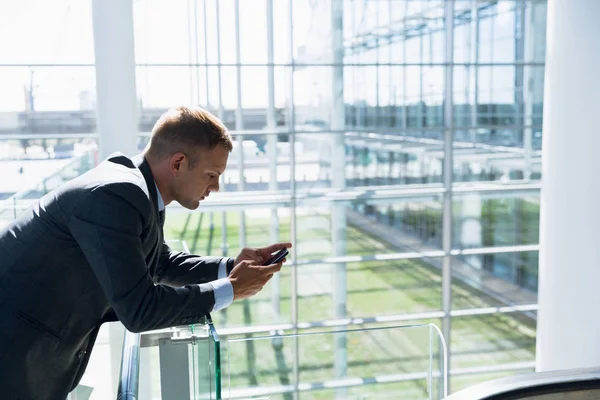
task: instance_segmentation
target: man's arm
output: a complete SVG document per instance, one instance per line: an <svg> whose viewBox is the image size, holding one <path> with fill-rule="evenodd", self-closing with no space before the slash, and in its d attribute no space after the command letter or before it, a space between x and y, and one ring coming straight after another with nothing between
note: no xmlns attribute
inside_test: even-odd
<svg viewBox="0 0 600 400"><path fill-rule="evenodd" d="M182 252L178 252L172 251L166 243L163 243L156 280L157 283L165 284L177 287L195 283L205 283L219 279L226 278L233 268L234 258L220 257L200 256Z"/></svg>
<svg viewBox="0 0 600 400"><path fill-rule="evenodd" d="M226 257L213 257L199 256L182 252L173 252L165 242L163 244L159 262L159 267L155 279L156 283L164 284L176 287L197 283L209 283L213 288L215 303L213 312L227 307L234 301L234 295L233 288L230 282L227 278L233 268L234 259Z"/></svg>
<svg viewBox="0 0 600 400"><path fill-rule="evenodd" d="M202 316L212 311L214 306L214 290L211 284L195 284L176 288L164 285L155 285L148 271L142 249L141 236L147 223L144 207L148 204L145 195L139 188L131 184L118 184L101 187L93 192L83 201L70 220L70 230L89 263L105 295L119 318L128 330L136 332L198 322Z"/></svg>

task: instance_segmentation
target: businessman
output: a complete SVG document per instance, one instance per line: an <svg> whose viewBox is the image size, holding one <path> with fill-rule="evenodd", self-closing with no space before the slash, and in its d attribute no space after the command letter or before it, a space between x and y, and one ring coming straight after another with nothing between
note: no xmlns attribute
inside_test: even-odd
<svg viewBox="0 0 600 400"><path fill-rule="evenodd" d="M0 397L14 399L64 399L78 383L85 369L99 329L104 322L120 320L129 331L138 332L198 322L205 314L229 306L232 301L247 298L257 293L281 267L281 263L266 266L262 265L272 253L292 244L279 243L258 249L243 249L236 259L190 255L173 251L163 242L164 207L174 201L191 210L196 209L202 200L219 189L219 177L225 170L232 143L226 129L218 119L202 109L189 107L178 107L163 114L154 126L149 144L144 153L131 159L116 153L95 168L44 196L37 204L0 232Z"/></svg>

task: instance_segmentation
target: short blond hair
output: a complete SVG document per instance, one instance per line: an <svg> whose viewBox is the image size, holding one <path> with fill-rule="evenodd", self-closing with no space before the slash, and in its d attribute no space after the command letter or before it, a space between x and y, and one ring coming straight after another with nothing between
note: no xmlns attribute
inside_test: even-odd
<svg viewBox="0 0 600 400"><path fill-rule="evenodd" d="M149 144L146 151L147 155L156 160L161 160L179 152L186 154L190 161L190 169L196 163L199 150L211 150L220 145L229 151L233 150L233 145L231 137L223 123L211 113L199 107L185 106L180 106L170 109L160 117L153 127Z"/></svg>

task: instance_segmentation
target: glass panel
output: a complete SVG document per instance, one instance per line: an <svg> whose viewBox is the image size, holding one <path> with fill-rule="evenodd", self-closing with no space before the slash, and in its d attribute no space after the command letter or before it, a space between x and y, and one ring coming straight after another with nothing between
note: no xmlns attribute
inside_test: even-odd
<svg viewBox="0 0 600 400"><path fill-rule="evenodd" d="M413 138L414 132L406 135L363 133L346 133L345 145L346 149L346 183L348 187L441 183L443 160L440 143L433 143Z"/></svg>
<svg viewBox="0 0 600 400"><path fill-rule="evenodd" d="M2 95L0 99L0 133L40 134L75 133L79 134L95 132L95 71L94 66L35 66L30 67L22 66L17 67L0 65L0 82L2 82Z"/></svg>
<svg viewBox="0 0 600 400"><path fill-rule="evenodd" d="M218 336L215 328L211 320L209 320L209 336L211 345L211 349L213 356L211 359L214 359L214 362L211 361L211 366L210 371L214 373L212 381L214 382L215 393L214 397L218 400L222 399L222 368L221 351L221 347L220 340Z"/></svg>
<svg viewBox="0 0 600 400"><path fill-rule="evenodd" d="M244 129L253 130L242 135L234 135L233 150L230 155L227 169L222 177L222 192L237 192L246 191L253 192L262 191L289 190L291 176L290 159L290 145L286 134L264 134L258 131L265 128L266 121L263 109L255 111L249 111L243 115L245 120ZM307 172L304 167L300 167L295 177ZM296 145L296 151L303 160L302 148ZM277 109L275 118L280 119Z"/></svg>
<svg viewBox="0 0 600 400"><path fill-rule="evenodd" d="M401 135L382 133L348 132L344 134L344 141L339 143L336 136L342 133L334 134L319 129L313 134L298 134L295 140L302 156L297 158L296 176L298 181L297 187L298 191L304 191L332 187L336 181L341 179L347 187L380 186L442 183L442 174L443 156L441 143ZM335 157L342 158L346 170L335 170ZM343 153L340 146L344 146L345 149Z"/></svg>
<svg viewBox="0 0 600 400"><path fill-rule="evenodd" d="M393 315L439 310L441 306L441 258L425 259L370 261L351 263L302 265L298 271L298 298L299 320L311 322L344 318L374 318L374 316Z"/></svg>
<svg viewBox="0 0 600 400"><path fill-rule="evenodd" d="M290 64L291 60L291 53L294 52L294 56L298 57L307 39L306 31L299 31L301 27L300 23L293 23L294 27L293 31L294 35L294 48L290 48L290 40L292 33L290 22L290 2L283 1L273 1L273 28L274 36L273 40L274 54L274 62L278 64ZM299 14L294 8L299 7L305 10L306 8L302 1L295 1L291 4L293 9L292 14L297 17ZM250 3L254 3L254 0L244 0Z"/></svg>
<svg viewBox="0 0 600 400"><path fill-rule="evenodd" d="M20 67L0 66L0 78L3 94L0 98L0 168L2 175L0 182L0 227L15 218L41 196L65 182L92 168L97 162L96 120L94 110L94 67Z"/></svg>
<svg viewBox="0 0 600 400"><path fill-rule="evenodd" d="M431 325L416 325L367 329L322 331L236 339L231 338L226 341L226 384L229 388L225 394L235 398L288 399L297 391L302 399L314 399L329 398L333 394L348 399L361 399L369 392L369 398L384 399L392 398L435 399L442 398L445 390L444 377L445 366L444 345L435 327ZM297 358L298 368L293 367Z"/></svg>
<svg viewBox="0 0 600 400"><path fill-rule="evenodd" d="M443 68L428 66L360 66L360 61L349 60L353 65L344 67L343 72L346 129L378 131L392 135L443 140ZM334 91L332 81L335 69L326 67L308 67L295 72L296 83L304 83L300 87L308 86L310 90L302 90L301 94L296 94L297 112L297 120L302 121L308 119L307 114L320 116L325 126L329 125L331 117L331 101ZM384 50L385 57L389 57L388 50ZM422 144L431 143L422 139ZM410 128L409 132L400 129ZM390 48L398 46L394 43ZM373 137L370 141L377 142ZM400 141L402 136L395 139Z"/></svg>
<svg viewBox="0 0 600 400"><path fill-rule="evenodd" d="M500 0L493 2L482 2L470 0L455 0L454 61L460 63L480 62L485 63L512 63L516 61L537 62L544 63L547 0Z"/></svg>
<svg viewBox="0 0 600 400"><path fill-rule="evenodd" d="M381 254L413 253L420 251L435 251L441 248L441 203L437 196L426 198L362 199L349 202L332 202L316 197L315 201L307 199L296 209L298 245L297 246L299 260L311 260L333 256L373 256Z"/></svg>
<svg viewBox="0 0 600 400"><path fill-rule="evenodd" d="M298 271L298 299L299 319L303 321L318 321L331 318L364 317L439 309L441 288L441 259L435 257L420 259L419 251L441 255L441 204L437 198L358 200L348 203L328 203L316 197L314 202L308 199L300 203L296 211L297 253L299 266Z"/></svg>
<svg viewBox="0 0 600 400"><path fill-rule="evenodd" d="M453 205L453 244L455 249L464 249L485 247L539 244L539 221L540 203L539 192L530 191L528 192L470 193L455 194Z"/></svg>
<svg viewBox="0 0 600 400"><path fill-rule="evenodd" d="M471 316L452 317L451 346L452 350L451 367L457 374L471 372L477 372L477 367L492 366L498 367L509 364L515 364L512 368L522 368L521 362L535 362L536 340L536 328L537 312L528 312L524 313L511 313Z"/></svg>
<svg viewBox="0 0 600 400"><path fill-rule="evenodd" d="M41 159L25 157L19 157L0 159L3 175L2 183L0 187L0 200L27 199L37 199L65 182L74 178L92 168L96 162L96 150L95 141L93 140L75 151L68 158L54 157ZM46 139L46 145L55 149L63 146L80 147L73 143L74 139ZM10 150L20 145L15 141L0 139L0 149L4 146ZM33 148L39 146L35 143L39 140L32 137L32 139L23 139L27 144L28 148ZM63 143L71 141L71 144Z"/></svg>
<svg viewBox="0 0 600 400"><path fill-rule="evenodd" d="M200 323L195 325L176 327L158 331L143 332L141 339L139 393L140 398L165 399L183 398L198 399L221 399L221 386L220 343L214 327L206 323Z"/></svg>
<svg viewBox="0 0 600 400"><path fill-rule="evenodd" d="M473 145L472 142L489 136L489 130L481 129L457 132L457 136L462 134L465 141L454 148L454 182L499 181L503 183L515 180L541 180L542 166L541 150L534 148L541 145L541 128L533 128L531 133L534 138L529 156L524 156L522 150L498 145ZM515 143L521 140L519 130L506 129L500 133L496 132L497 136L502 136L508 142Z"/></svg>
<svg viewBox="0 0 600 400"><path fill-rule="evenodd" d="M221 399L221 358L220 341L210 315L196 324L142 333L140 360L140 398L166 399L177 398L204 399ZM171 250L176 251L189 252L189 245L183 240L166 240ZM131 335L128 331L125 335Z"/></svg>
<svg viewBox="0 0 600 400"><path fill-rule="evenodd" d="M170 2L168 7L166 3L152 1L144 2L135 2L133 6L135 47L136 52L135 56L137 63L191 63L193 55L192 46L197 47L198 43L192 35L197 34L195 22L203 23L201 8L193 7L189 1L176 0Z"/></svg>
<svg viewBox="0 0 600 400"><path fill-rule="evenodd" d="M204 81L201 75L199 80L197 75L200 71L188 65L178 65L176 66L138 66L136 69L136 85L139 95L141 104L152 112L159 111L151 109L159 109L163 112L173 105L182 104L197 104L197 93L201 88L205 92ZM150 132L152 125L142 128L142 132ZM144 116L146 111L142 110L139 115ZM155 117L157 119L160 114Z"/></svg>
<svg viewBox="0 0 600 400"><path fill-rule="evenodd" d="M272 208L258 207L249 208L242 206L239 211L231 211L238 207L221 204L219 197L211 195L211 204L208 200L201 204L200 212L191 212L177 208L168 208L164 230L166 239L184 240L192 254L237 257L243 247L263 247L273 242L282 241L290 241L291 212L289 208L279 207ZM227 308L213 314L212 317L219 328L259 325L289 322L291 318L291 269L285 265L281 272L275 275L260 293L247 300L235 302ZM288 264L293 261L290 254L287 258Z"/></svg>
<svg viewBox="0 0 600 400"><path fill-rule="evenodd" d="M538 270L538 251L518 252L460 256L452 258L452 309L463 309L494 306L502 306L524 304L535 304L537 300Z"/></svg>
<svg viewBox="0 0 600 400"><path fill-rule="evenodd" d="M222 63L232 64L236 62L236 32L233 24L235 20L235 2L231 0L209 1L194 1L174 0L167 7L165 3L151 1L140 3L134 3L134 16L136 59L139 63L207 63L214 64L218 63L217 42L220 41ZM241 63L266 63L266 1L243 0L239 2L240 41ZM287 19L286 10L280 7L274 7L275 32L281 32L288 24L282 24L278 21ZM286 34L286 41L275 40L279 53L290 43Z"/></svg>
<svg viewBox="0 0 600 400"><path fill-rule="evenodd" d="M241 62L245 64L267 64L267 1L240 0L239 3L239 14L240 52ZM285 19L286 15L277 15L277 19ZM273 31L275 35L284 34L284 32ZM261 68L266 75L266 68Z"/></svg>
<svg viewBox="0 0 600 400"><path fill-rule="evenodd" d="M543 84L544 68L532 66L495 66L493 67L456 67L454 71L454 123L457 129L454 136L454 181L479 181L541 179L541 159Z"/></svg>
<svg viewBox="0 0 600 400"><path fill-rule="evenodd" d="M189 327L192 333L199 331L202 337L206 336L206 340L202 339L192 344L191 349L191 355L192 391L194 395L193 399L221 399L222 393L221 370L221 358L220 341L212 322L208 324L199 324Z"/></svg>
<svg viewBox="0 0 600 400"><path fill-rule="evenodd" d="M58 138L38 139L34 136L28 136L32 139L21 139L20 142L0 139L0 149L10 150L20 146L26 146L30 153L36 148L41 150L41 146L47 146L52 154L51 158L37 158L26 155L22 157L13 155L6 160L0 153L0 167L3 175L0 181L0 229L18 216L41 197L64 183L91 169L96 163L96 143L95 139L79 141L75 139L62 139ZM64 149L71 154L64 159L56 154L62 151L58 149Z"/></svg>
<svg viewBox="0 0 600 400"><path fill-rule="evenodd" d="M547 0L531 0L523 3L525 7L525 18L524 23L525 39L525 50L523 56L524 61L529 62L533 62L542 64L545 62L546 44L546 28Z"/></svg>
<svg viewBox="0 0 600 400"><path fill-rule="evenodd" d="M440 309L441 278L440 273L441 259L435 258L407 260L391 259L383 255L395 255L423 251L439 251L441 244L441 206L439 200L396 199L376 201L356 201L351 207L344 207L346 215L345 245L341 257L364 257L363 261L347 260L342 271L330 257L335 255L332 243L338 243L339 238L332 238L331 207L318 206L297 208L297 243L296 250L299 257L299 317L305 321L317 321L336 317L332 303L337 282L344 275L348 290L346 297L348 315L365 316ZM237 211L193 213L181 212L177 209L169 209L164 235L168 239L184 239L193 254L222 255L224 250L229 256L236 256L240 250L240 215ZM285 268L258 295L246 301L232 304L226 311L221 311L212 316L220 327L267 324L291 321L291 268ZM265 245L272 226L270 209L256 208L245 212L246 230L246 246L254 247ZM290 210L280 207L277 211L278 219L277 228L280 240L290 240ZM223 240L223 214L227 225L225 240ZM336 251L342 251L338 244Z"/></svg>
<svg viewBox="0 0 600 400"><path fill-rule="evenodd" d="M166 239L165 241L166 243L172 251L179 252L183 252L190 253L188 244L184 240Z"/></svg>

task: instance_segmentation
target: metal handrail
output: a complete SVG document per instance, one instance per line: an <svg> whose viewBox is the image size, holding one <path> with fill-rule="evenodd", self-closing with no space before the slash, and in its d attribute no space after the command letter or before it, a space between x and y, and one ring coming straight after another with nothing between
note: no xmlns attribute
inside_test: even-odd
<svg viewBox="0 0 600 400"><path fill-rule="evenodd" d="M214 326L212 318L210 314L207 314L206 317L209 330L209 334L212 338L216 346L214 350L215 352L215 394L217 400L222 400L222 390L221 363L220 344L220 340L215 327Z"/></svg>
<svg viewBox="0 0 600 400"><path fill-rule="evenodd" d="M525 399L541 395L555 393L564 393L585 390L600 390L600 366L593 368L552 371L515 375L486 382L473 386L448 396L445 400L510 400Z"/></svg>
<svg viewBox="0 0 600 400"><path fill-rule="evenodd" d="M139 376L140 354L140 343L141 333L133 333L126 331L123 346L121 366L119 378L119 385L116 400L138 400Z"/></svg>

